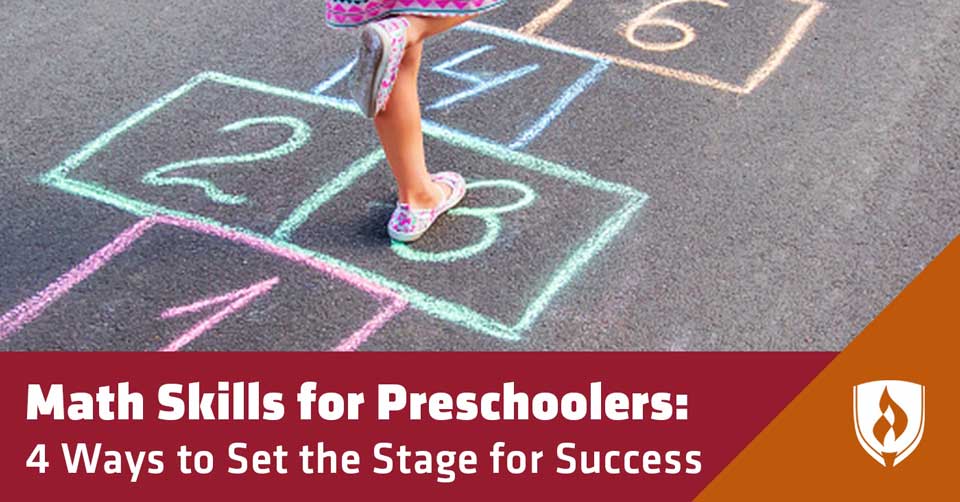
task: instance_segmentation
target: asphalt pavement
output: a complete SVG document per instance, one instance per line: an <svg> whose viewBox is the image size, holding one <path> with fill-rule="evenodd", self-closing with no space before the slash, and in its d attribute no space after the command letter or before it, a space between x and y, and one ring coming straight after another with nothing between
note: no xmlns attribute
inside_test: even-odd
<svg viewBox="0 0 960 502"><path fill-rule="evenodd" d="M472 187L462 209L444 217L423 241L408 247L392 245L384 232L395 191L370 122L354 113L342 78L354 57L355 33L325 28L322 2L88 0L0 1L0 350L840 350L868 324L960 231L960 4L953 0L895 1L730 0L726 2L574 1L552 18L539 17L555 0L514 1L473 24L427 41L421 88L430 169L461 171Z"/></svg>

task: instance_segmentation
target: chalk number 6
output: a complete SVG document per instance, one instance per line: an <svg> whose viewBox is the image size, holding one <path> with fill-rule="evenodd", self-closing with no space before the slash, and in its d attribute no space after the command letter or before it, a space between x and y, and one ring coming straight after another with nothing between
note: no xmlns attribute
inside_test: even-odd
<svg viewBox="0 0 960 502"><path fill-rule="evenodd" d="M625 38L632 44L644 50L660 52L668 52L684 48L693 42L696 38L696 32L693 27L688 24L670 18L658 16L661 11L675 5L687 3L704 3L723 8L729 8L728 4L721 0L668 0L647 10L627 24L624 34ZM682 38L674 42L652 42L637 39L637 31L646 27L663 27L672 28L682 33Z"/></svg>

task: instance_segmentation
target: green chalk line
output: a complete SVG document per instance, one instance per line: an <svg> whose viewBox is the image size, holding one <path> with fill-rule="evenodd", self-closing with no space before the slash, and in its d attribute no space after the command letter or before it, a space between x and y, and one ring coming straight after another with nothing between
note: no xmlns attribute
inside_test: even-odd
<svg viewBox="0 0 960 502"><path fill-rule="evenodd" d="M182 86L156 100L145 108L135 113L95 139L69 157L56 167L41 177L40 181L47 183L66 176L70 172L86 162L91 157L117 137L146 119L156 112L187 93L201 83L209 79L208 73L202 73L192 78Z"/></svg>
<svg viewBox="0 0 960 502"><path fill-rule="evenodd" d="M482 217L480 216L494 216L520 210L532 204L537 198L537 193L525 184L514 180L504 179L496 179L492 180L484 180L466 183L469 190L476 190L486 188L504 188L521 193L522 197L517 201L501 206L477 207L462 207L452 210L461 215Z"/></svg>
<svg viewBox="0 0 960 502"><path fill-rule="evenodd" d="M263 83L213 72L205 72L190 79L187 83L158 99L93 140L40 178L40 182L71 194L105 203L139 216L164 214L193 220L243 233L295 252L310 256L346 270L396 292L404 297L416 308L430 315L500 339L514 341L521 340L523 331L529 330L558 293L577 276L586 264L615 238L647 200L647 195L629 186L598 179L588 174L520 152L515 151L484 139L465 134L431 122L424 122L424 134L454 145L526 169L590 188L624 197L625 205L602 224L599 229L574 251L548 281L547 285L526 308L517 323L511 326L495 320L463 305L431 296L412 287L328 255L298 246L288 240L316 209L341 192L383 160L383 151L378 150L355 162L344 172L316 192L291 214L270 237L247 229L229 226L206 217L174 210L121 195L95 183L67 179L68 175L119 136L204 82L212 82L358 114L355 108L341 100L280 88Z"/></svg>
<svg viewBox="0 0 960 502"><path fill-rule="evenodd" d="M309 220L310 216L324 204L352 185L356 180L373 170L379 163L385 159L385 152L381 149L377 149L372 153L353 163L333 180L324 185L297 207L285 221L274 232L274 238L288 240L305 223Z"/></svg>
<svg viewBox="0 0 960 502"><path fill-rule="evenodd" d="M647 195L632 200L602 224L598 231L592 236L572 254L554 274L540 295L528 305L520 320L512 327L515 332L522 333L531 327L546 308L550 302L566 285L570 283L589 261L593 258L611 241L622 231L635 213L642 208L647 200Z"/></svg>

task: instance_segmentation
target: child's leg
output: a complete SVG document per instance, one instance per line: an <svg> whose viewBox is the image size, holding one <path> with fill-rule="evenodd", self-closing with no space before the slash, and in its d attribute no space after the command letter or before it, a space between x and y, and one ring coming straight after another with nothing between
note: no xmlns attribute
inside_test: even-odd
<svg viewBox="0 0 960 502"><path fill-rule="evenodd" d="M470 17L440 17L436 18L408 16L407 46L388 105L374 120L388 162L399 186L399 200L416 208L431 208L436 206L449 194L449 188L445 185L433 183L430 179L425 160L420 108L417 85L423 49L423 42L426 38L441 33L467 21Z"/></svg>
<svg viewBox="0 0 960 502"><path fill-rule="evenodd" d="M417 86L417 80L422 54L422 43L408 44L388 106L374 118L374 122L389 165L398 183L399 201L417 208L426 208L435 206L439 201L442 194L430 179L425 160L420 110Z"/></svg>

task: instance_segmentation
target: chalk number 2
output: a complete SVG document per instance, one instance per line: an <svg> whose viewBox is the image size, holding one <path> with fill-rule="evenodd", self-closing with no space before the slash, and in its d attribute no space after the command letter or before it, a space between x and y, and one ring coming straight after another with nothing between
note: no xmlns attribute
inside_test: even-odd
<svg viewBox="0 0 960 502"><path fill-rule="evenodd" d="M264 151L252 153L217 157L208 157L172 163L154 169L141 178L144 183L156 186L187 186L203 189L207 197L218 203L228 205L239 205L247 202L247 196L226 193L209 180L183 176L166 176L174 172L202 166L208 166L250 163L274 159L288 155L302 148L310 139L312 131L311 127L301 119L288 116L274 116L247 119L230 124L222 128L220 132L233 132L254 126L271 125L282 125L290 129L291 133L288 139L282 144Z"/></svg>
<svg viewBox="0 0 960 502"><path fill-rule="evenodd" d="M728 8L729 4L721 0L668 0L645 11L627 24L624 34L625 38L632 44L644 50L660 52L667 52L681 49L692 43L696 38L696 30L689 24L658 15L661 11L675 5L687 3L704 3L722 8ZM663 27L675 29L682 34L682 39L672 42L654 42L637 39L637 31L647 27Z"/></svg>
<svg viewBox="0 0 960 502"><path fill-rule="evenodd" d="M49 467L50 463L46 461L46 444L38 444L31 453L26 462L26 467L29 468L37 469L40 474L45 474L48 467Z"/></svg>

